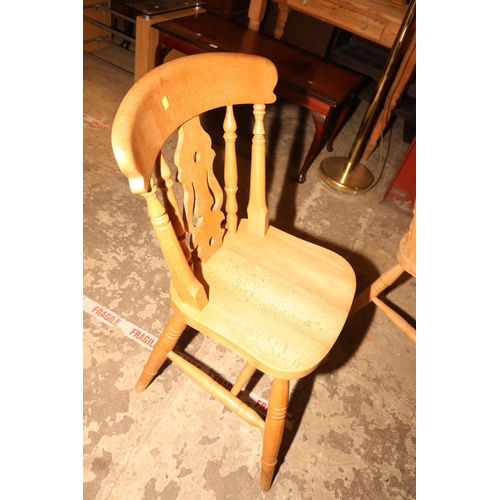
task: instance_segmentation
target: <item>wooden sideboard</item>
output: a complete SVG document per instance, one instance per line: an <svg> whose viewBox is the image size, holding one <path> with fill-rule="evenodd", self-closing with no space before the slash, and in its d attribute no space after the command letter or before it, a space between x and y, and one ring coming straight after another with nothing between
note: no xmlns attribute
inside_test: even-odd
<svg viewBox="0 0 500 500"><path fill-rule="evenodd" d="M280 39L285 28L290 10L295 10L352 33L370 41L389 48L393 46L408 8L406 0L272 0L278 4L279 12L274 34L275 38ZM392 112L399 101L416 67L416 24L415 22L404 55L390 88L383 107L371 132L370 138L363 154L363 158L368 158L376 146L390 118ZM258 31L266 10L267 0L250 0L248 15L249 19L248 28Z"/></svg>
<svg viewBox="0 0 500 500"><path fill-rule="evenodd" d="M393 45L408 5L396 4L390 0L272 0L277 3L282 14L280 21L286 23L288 12L292 9L313 17L389 48Z"/></svg>

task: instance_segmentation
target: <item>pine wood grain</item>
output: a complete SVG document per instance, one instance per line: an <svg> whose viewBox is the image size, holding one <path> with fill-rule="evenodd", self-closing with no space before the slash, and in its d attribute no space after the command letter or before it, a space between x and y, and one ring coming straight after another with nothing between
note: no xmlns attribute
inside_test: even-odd
<svg viewBox="0 0 500 500"><path fill-rule="evenodd" d="M288 234L270 225L266 199L265 131L264 122L266 106L275 102L276 68L268 59L247 54L213 53L189 56L167 63L148 73L131 88L119 108L112 128L112 146L119 167L128 179L131 191L146 198L150 218L171 275L170 298L173 313L148 360L136 388L139 393L150 383L167 357L209 393L247 422L264 431L261 478L261 489L266 492L270 488L282 439L289 394L289 381L303 377L312 372L327 355L341 332L352 303L356 282L352 266L338 254ZM246 363L232 390L228 391L172 350L187 324L240 355ZM255 120L252 132L248 218L239 218L236 194L238 189L237 128L233 105L252 104ZM226 115L219 129L225 143L224 190L213 172L214 153L210 136L201 127L199 115L217 107L226 107ZM236 396L257 369L273 378L266 422ZM177 179L183 186L182 214L172 190L174 181L167 158L158 159L165 140L178 130L178 142L173 161L177 167ZM162 200L156 196L159 185Z"/></svg>

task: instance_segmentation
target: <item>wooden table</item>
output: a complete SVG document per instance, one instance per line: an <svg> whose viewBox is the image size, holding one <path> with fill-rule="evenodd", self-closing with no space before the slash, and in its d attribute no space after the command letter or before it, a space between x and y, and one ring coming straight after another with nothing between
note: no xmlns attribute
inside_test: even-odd
<svg viewBox="0 0 500 500"><path fill-rule="evenodd" d="M276 38L280 38L287 21L288 15L292 9L340 28L389 48L393 45L407 8L406 4L402 5L391 0L272 0L277 3L279 9L278 24L274 33ZM249 28L258 29L266 8L267 0L250 0L249 17L250 21Z"/></svg>
<svg viewBox="0 0 500 500"><path fill-rule="evenodd" d="M274 33L275 38L280 39L282 35L291 9L313 17L383 46L391 48L394 43L408 6L401 0L397 1L393 0L274 0L278 5L279 10L277 23ZM362 157L367 159L375 147L389 119L412 75L416 66L416 35L413 27L413 33L398 71L395 77L384 104L384 108L380 113ZM267 0L251 0L248 14L249 19L248 28L258 31L266 10Z"/></svg>
<svg viewBox="0 0 500 500"><path fill-rule="evenodd" d="M201 7L192 8L151 16L142 15L136 18L136 41L135 50L134 73L134 82L136 82L145 74L154 68L155 64L155 53L158 43L159 34L157 30L151 28L152 24L193 15L197 13L205 12L205 9Z"/></svg>

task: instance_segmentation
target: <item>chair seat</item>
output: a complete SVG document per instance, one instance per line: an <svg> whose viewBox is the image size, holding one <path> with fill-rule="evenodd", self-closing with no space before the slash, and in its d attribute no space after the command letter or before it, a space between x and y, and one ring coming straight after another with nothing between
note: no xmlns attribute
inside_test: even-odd
<svg viewBox="0 0 500 500"><path fill-rule="evenodd" d="M226 235L224 243L206 263L200 264L197 274L208 290L209 302L200 312L181 301L175 289L171 288L172 307L188 324L234 351L262 371L273 377L291 380L307 375L324 359L339 335L346 320L355 291L355 275L350 265L340 256L330 251L299 239L271 226L264 237L256 236L249 232L246 220L241 220L236 235Z"/></svg>

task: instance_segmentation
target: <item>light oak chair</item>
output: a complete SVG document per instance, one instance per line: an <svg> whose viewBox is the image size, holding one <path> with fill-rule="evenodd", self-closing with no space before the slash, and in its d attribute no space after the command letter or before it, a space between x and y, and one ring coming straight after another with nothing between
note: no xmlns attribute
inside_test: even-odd
<svg viewBox="0 0 500 500"><path fill-rule="evenodd" d="M148 359L136 388L139 393L146 388L167 358L183 370L211 394L249 423L263 430L264 438L260 487L266 492L270 488L282 438L289 397L289 381L307 376L320 364L335 343L347 318L355 292L355 275L350 265L340 256L328 250L297 238L269 225L269 215L266 203L264 118L266 105L276 100L273 90L277 82L276 68L268 59L251 55L224 53L209 53L184 57L165 64L148 73L132 87L119 107L112 129L112 144L117 163L129 181L131 191L145 197L153 227L172 277L170 292L172 315ZM172 351L187 324L243 357L246 363L230 392L203 372ZM238 173L236 151L236 122L232 106L253 104L254 123L251 150L249 199L246 218L238 218ZM213 170L214 153L210 137L202 128L199 116L209 110L226 107L225 118L220 129L224 139L224 190L219 184ZM266 420L236 397L257 369L273 378ZM174 160L184 196L181 208L175 200L170 162L160 153L165 140L178 130L178 142ZM159 157L162 168L156 168Z"/></svg>
<svg viewBox="0 0 500 500"><path fill-rule="evenodd" d="M397 279L405 272L409 273L411 276L416 277L416 211L414 208L413 217L409 229L402 238L398 247L397 254L397 264L384 273L375 281L358 295L355 299L351 308L350 317L371 302L377 305L398 329L399 329L416 344L416 329L411 326L406 320L378 297L385 289L394 284Z"/></svg>

